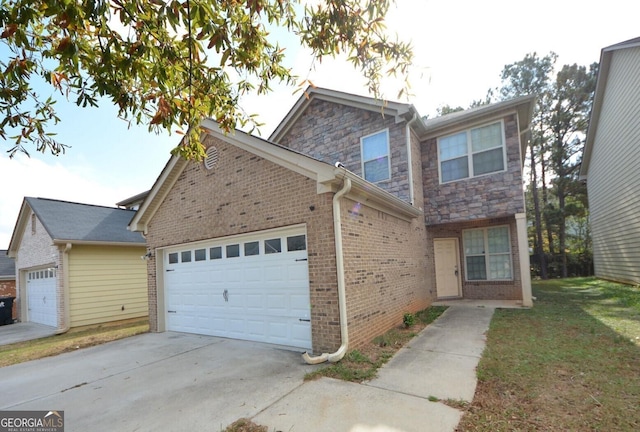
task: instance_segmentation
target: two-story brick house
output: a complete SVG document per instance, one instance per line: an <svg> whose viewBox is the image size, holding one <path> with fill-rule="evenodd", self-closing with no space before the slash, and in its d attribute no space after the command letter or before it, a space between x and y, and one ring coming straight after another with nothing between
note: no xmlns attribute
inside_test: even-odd
<svg viewBox="0 0 640 432"><path fill-rule="evenodd" d="M403 313L419 311L437 298L510 299L531 305L521 161L534 98L525 97L432 120L423 120L411 104L383 103L375 99L310 87L267 140L243 133L224 134L211 119L202 122L207 157L203 163L188 162L172 156L130 224L130 229L143 232L152 255L148 261L151 329L155 331L173 330L268 342L326 354L307 361L338 360L348 348L358 347L402 321Z"/></svg>

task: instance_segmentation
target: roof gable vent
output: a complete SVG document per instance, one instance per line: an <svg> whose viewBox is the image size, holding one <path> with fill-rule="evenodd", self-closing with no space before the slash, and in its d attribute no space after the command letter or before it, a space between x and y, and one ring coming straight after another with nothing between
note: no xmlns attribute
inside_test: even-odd
<svg viewBox="0 0 640 432"><path fill-rule="evenodd" d="M204 165L207 170L211 170L216 167L218 162L219 156L217 148L215 146L211 146L207 148L206 152L206 156L204 160Z"/></svg>

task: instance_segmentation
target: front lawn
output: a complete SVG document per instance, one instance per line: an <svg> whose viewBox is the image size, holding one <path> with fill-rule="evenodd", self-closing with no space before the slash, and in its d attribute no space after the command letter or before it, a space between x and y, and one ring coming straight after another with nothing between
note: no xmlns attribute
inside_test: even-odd
<svg viewBox="0 0 640 432"><path fill-rule="evenodd" d="M531 310L496 310L487 337L487 345L477 370L479 380L474 400L469 406L458 428L463 431L640 431L640 289L589 278L575 278L534 283L533 290L537 300Z"/></svg>

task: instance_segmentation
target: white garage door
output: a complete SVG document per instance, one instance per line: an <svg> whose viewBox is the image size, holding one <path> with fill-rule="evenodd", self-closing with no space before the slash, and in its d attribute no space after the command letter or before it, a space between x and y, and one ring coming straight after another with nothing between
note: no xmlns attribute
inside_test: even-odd
<svg viewBox="0 0 640 432"><path fill-rule="evenodd" d="M27 291L28 313L28 320L32 322L55 327L57 326L57 317L56 272L52 269L45 269L41 270L31 271L27 273Z"/></svg>
<svg viewBox="0 0 640 432"><path fill-rule="evenodd" d="M300 227L293 229L287 229L175 247L166 250L164 256L164 275L167 330L210 335L263 342L307 349L311 349L310 306L308 268L305 229Z"/></svg>

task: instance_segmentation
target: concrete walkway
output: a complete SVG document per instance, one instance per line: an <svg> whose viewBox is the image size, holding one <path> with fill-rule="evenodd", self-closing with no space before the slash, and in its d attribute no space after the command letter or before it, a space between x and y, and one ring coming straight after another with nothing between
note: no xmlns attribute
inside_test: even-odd
<svg viewBox="0 0 640 432"><path fill-rule="evenodd" d="M56 331L56 328L52 327L30 322L25 322L23 323L16 323L8 325L0 326L0 345L4 345L31 340L37 339L54 335Z"/></svg>
<svg viewBox="0 0 640 432"><path fill-rule="evenodd" d="M392 432L441 432L454 431L463 413L440 402L430 402L430 398L472 401L477 383L475 370L485 345L485 335L495 308L486 306L474 307L465 306L451 306L439 319L429 326L394 356L392 360L380 370L377 378L365 384L357 384L325 378L305 383L254 417L256 423L267 426L269 430L298 431Z"/></svg>
<svg viewBox="0 0 640 432"><path fill-rule="evenodd" d="M0 394L0 410L65 410L66 431L87 431L133 430L140 431L173 430L224 430L225 426L242 417L247 417L273 431L402 432L453 432L463 413L431 398L472 401L476 384L475 369L485 345L485 336L494 307L464 305L451 306L440 318L425 329L380 370L377 378L363 385L326 378L304 383L303 376L317 367L304 364L299 353L281 350L269 345L211 337L173 333L146 334L60 355L2 368L3 376ZM0 336L3 340L9 334L1 328Z"/></svg>

